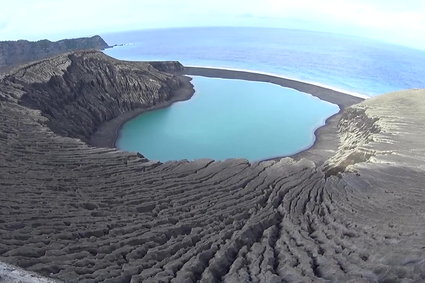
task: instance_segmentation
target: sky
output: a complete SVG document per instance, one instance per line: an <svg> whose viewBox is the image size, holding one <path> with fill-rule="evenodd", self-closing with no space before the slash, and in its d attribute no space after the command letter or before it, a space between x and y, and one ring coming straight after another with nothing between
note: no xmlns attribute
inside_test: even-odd
<svg viewBox="0 0 425 283"><path fill-rule="evenodd" d="M129 30L133 30L178 27L209 26L244 26L273 27L322 31L366 37L425 50L425 0L148 0L11 0L2 2L0 13L0 41L23 39L33 40L46 39L54 40Z"/></svg>

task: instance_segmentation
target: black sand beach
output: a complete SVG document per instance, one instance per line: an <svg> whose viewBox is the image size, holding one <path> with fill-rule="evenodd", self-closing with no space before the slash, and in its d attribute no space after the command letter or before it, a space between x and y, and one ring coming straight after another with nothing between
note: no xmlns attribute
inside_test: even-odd
<svg viewBox="0 0 425 283"><path fill-rule="evenodd" d="M186 75L191 75L220 78L231 79L237 79L253 81L267 82L297 90L317 97L325 101L336 104L342 109L357 103L361 102L364 98L354 96L347 92L338 91L312 83L294 80L269 74L259 73L247 71L205 67L189 67L185 66L184 71Z"/></svg>

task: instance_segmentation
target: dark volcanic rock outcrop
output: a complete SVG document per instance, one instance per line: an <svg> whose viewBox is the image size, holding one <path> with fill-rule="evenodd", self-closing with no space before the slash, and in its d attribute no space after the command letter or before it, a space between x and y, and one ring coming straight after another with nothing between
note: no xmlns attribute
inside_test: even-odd
<svg viewBox="0 0 425 283"><path fill-rule="evenodd" d="M65 39L54 42L47 40L42 40L34 42L25 40L11 41L0 41L0 72L8 70L15 66L42 59L59 54L77 50L94 49L104 49L109 47L108 44L99 36L98 35L88 38Z"/></svg>
<svg viewBox="0 0 425 283"><path fill-rule="evenodd" d="M185 73L185 67L182 66L179 62L173 61L153 61L148 63L158 70L164 72L170 73L181 74Z"/></svg>
<svg viewBox="0 0 425 283"><path fill-rule="evenodd" d="M0 92L0 99L13 101L30 108L41 110L43 115L48 118L47 124L52 131L63 136L78 138L87 143L91 136L100 124L124 113L138 108L149 107L172 99L172 95L185 84L188 84L189 79L160 72L148 63L138 62L124 62L114 59L96 51L86 51L67 54L28 65L5 76L1 84L3 89L13 88L19 85L19 93L6 92L3 96Z"/></svg>
<svg viewBox="0 0 425 283"><path fill-rule="evenodd" d="M347 109L340 124L341 143L336 155L319 167L307 159L296 161L288 157L282 160L250 163L240 158L217 162L210 160L159 162L149 161L136 154L111 149L91 147L78 139L61 136L66 135L87 139L101 115L91 115L98 109L125 109L121 104L141 99L144 103L168 98L165 89L177 86L176 77L161 73L147 64L114 61L103 55L91 52L72 54L41 62L10 75L0 84L0 260L52 277L68 281L103 282L374 282L425 281L425 193L425 147L423 143L425 119L424 91L401 92L372 99ZM79 131L66 120L76 121L72 114L85 117ZM66 133L57 131L54 125L62 125L74 130ZM119 83L113 78L128 76L128 83ZM148 82L154 86L164 86L164 94L156 87L142 88ZM131 76L131 72L145 70L146 76ZM99 98L113 90L113 99ZM45 72L31 72L42 68Z"/></svg>

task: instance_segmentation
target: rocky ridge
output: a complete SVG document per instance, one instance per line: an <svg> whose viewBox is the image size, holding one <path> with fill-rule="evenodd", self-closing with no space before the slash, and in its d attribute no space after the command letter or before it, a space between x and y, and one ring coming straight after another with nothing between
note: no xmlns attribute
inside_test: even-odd
<svg viewBox="0 0 425 283"><path fill-rule="evenodd" d="M99 51L83 51L67 54L48 59L25 66L5 76L2 81L2 89L7 90L19 87L19 91L7 91L3 94L0 93L0 99L12 101L24 106L42 111L43 116L47 118L47 124L49 128L59 135L76 138L87 142L100 124L134 109L152 106L164 101L170 100L174 92L189 82L189 78L182 77L160 72L149 63L137 62L124 62L108 57ZM177 62L169 64L181 65Z"/></svg>
<svg viewBox="0 0 425 283"><path fill-rule="evenodd" d="M54 42L47 40L42 40L33 42L25 40L11 41L0 41L0 72L9 70L15 66L46 58L63 53L78 50L95 49L99 49L101 50L109 47L108 45L100 36L96 35L96 36L84 38L65 39Z"/></svg>
<svg viewBox="0 0 425 283"><path fill-rule="evenodd" d="M149 64L117 61L97 52L82 52L64 55L33 64L3 78L0 87L0 260L59 280L85 282L397 282L420 282L425 280L425 209L424 205L425 162L424 130L425 120L424 90L395 93L371 99L346 109L339 124L340 145L333 156L321 166L307 159L295 160L290 158L251 163L243 159L158 162L148 160L139 154L89 146L85 142L100 122L145 103L154 104L169 98L172 92L188 82L180 77L160 72Z"/></svg>

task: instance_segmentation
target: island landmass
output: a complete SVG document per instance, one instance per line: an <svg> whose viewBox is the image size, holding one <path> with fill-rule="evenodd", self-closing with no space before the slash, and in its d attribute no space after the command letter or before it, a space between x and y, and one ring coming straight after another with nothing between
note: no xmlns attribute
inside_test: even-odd
<svg viewBox="0 0 425 283"><path fill-rule="evenodd" d="M251 163L244 159L157 162L144 158L142 154L121 151L113 148L95 147L89 144L92 136L103 123L135 109L148 108L172 101L182 88L190 95L190 80L184 76L163 72L154 63L118 61L97 51L79 51L60 55L23 66L4 75L0 80L0 260L57 280L95 282L104 281L127 282L279 282L283 280L291 282L374 282L425 281L425 253L423 241L425 234L425 213L423 187L425 180L425 111L424 90L410 90L383 95L346 107L338 120L334 146L324 152L320 163L304 158L285 158ZM175 68L182 69L178 63L166 63Z"/></svg>
<svg viewBox="0 0 425 283"><path fill-rule="evenodd" d="M81 38L69 39L65 39L54 42L48 40L30 41L26 40L10 41L0 41L0 73L10 70L14 67L24 64L71 51L92 49L101 50L111 47L99 36L95 35L96 36Z"/></svg>

